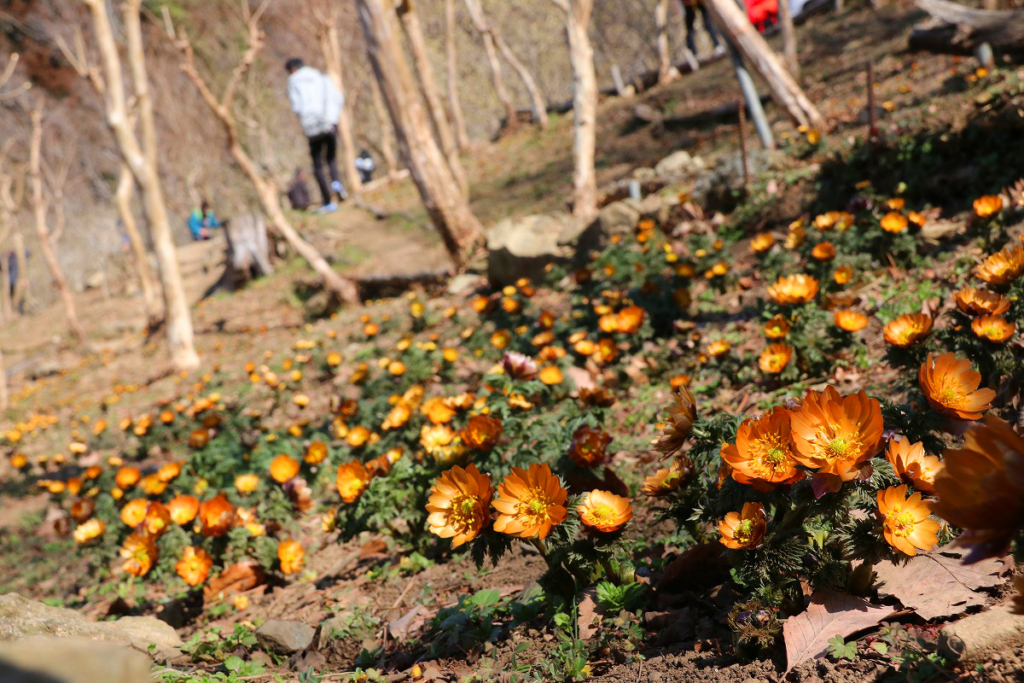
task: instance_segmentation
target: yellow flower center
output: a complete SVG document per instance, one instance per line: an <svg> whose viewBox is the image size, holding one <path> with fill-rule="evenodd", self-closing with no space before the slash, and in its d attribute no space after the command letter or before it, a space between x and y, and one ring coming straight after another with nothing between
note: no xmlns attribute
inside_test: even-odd
<svg viewBox="0 0 1024 683"><path fill-rule="evenodd" d="M520 502L517 509L517 516L522 523L528 527L536 526L545 523L549 517L549 510L551 503L543 489L538 488L534 488L529 490L527 494Z"/></svg>
<svg viewBox="0 0 1024 683"><path fill-rule="evenodd" d="M742 544L747 544L752 540L753 530L753 520L747 519L742 519L736 528L734 535L735 539Z"/></svg>
<svg viewBox="0 0 1024 683"><path fill-rule="evenodd" d="M589 508L589 517L594 521L599 523L608 521L614 518L615 512L613 508L606 504L599 504Z"/></svg>
<svg viewBox="0 0 1024 683"><path fill-rule="evenodd" d="M447 521L450 526L459 530L462 530L473 527L480 518L480 510L479 501L475 496L461 495L454 499L448 510Z"/></svg>
<svg viewBox="0 0 1024 683"><path fill-rule="evenodd" d="M938 401L944 405L952 407L959 407L963 402L966 397L964 393L958 385L946 384L940 388L938 395Z"/></svg>
<svg viewBox="0 0 1024 683"><path fill-rule="evenodd" d="M751 469L755 476L762 479L770 480L774 475L777 469L787 463L790 459L789 451L780 434L776 433L768 433L751 442L749 448Z"/></svg>
<svg viewBox="0 0 1024 683"><path fill-rule="evenodd" d="M832 458L841 458L845 456L849 450L850 445L846 438L841 436L838 436L829 441L826 447L829 454Z"/></svg>
<svg viewBox="0 0 1024 683"><path fill-rule="evenodd" d="M915 523L914 514L902 510L902 505L890 510L886 520L892 529L894 535L903 538L910 536L914 529Z"/></svg>

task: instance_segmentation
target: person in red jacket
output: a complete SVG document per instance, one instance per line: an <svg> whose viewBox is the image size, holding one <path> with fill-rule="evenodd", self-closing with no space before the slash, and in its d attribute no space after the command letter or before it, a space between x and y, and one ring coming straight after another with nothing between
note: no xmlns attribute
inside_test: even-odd
<svg viewBox="0 0 1024 683"><path fill-rule="evenodd" d="M756 27L759 32L763 32L774 25L777 21L778 11L778 0L746 0L748 16L752 24ZM781 0L787 2L790 0Z"/></svg>

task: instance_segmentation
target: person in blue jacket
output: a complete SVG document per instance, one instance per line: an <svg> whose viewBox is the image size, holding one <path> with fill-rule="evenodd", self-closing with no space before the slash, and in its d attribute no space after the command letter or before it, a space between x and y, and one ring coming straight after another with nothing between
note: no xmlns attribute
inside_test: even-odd
<svg viewBox="0 0 1024 683"><path fill-rule="evenodd" d="M194 210L190 215L188 221L188 227L195 241L209 240L211 236L210 228L219 228L220 224L211 209L208 202L204 200L201 204L200 209Z"/></svg>

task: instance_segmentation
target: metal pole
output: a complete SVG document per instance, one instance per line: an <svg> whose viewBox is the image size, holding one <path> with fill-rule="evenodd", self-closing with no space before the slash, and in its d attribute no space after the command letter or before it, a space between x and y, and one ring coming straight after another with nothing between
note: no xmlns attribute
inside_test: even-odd
<svg viewBox="0 0 1024 683"><path fill-rule="evenodd" d="M769 149L775 149L775 141L754 82L749 72L746 68L737 49L728 36L723 34L722 38L726 43L746 105L747 110L754 124L763 147Z"/></svg>
<svg viewBox="0 0 1024 683"><path fill-rule="evenodd" d="M747 154L746 137L746 126L744 106L742 100L738 104L738 130L742 164L743 178L743 190L746 194L749 184L749 167Z"/></svg>

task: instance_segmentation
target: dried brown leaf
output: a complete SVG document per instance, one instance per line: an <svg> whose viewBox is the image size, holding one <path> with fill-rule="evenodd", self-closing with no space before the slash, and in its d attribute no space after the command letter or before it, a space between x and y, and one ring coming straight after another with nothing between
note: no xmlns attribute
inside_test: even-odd
<svg viewBox="0 0 1024 683"><path fill-rule="evenodd" d="M783 629L787 658L787 671L806 660L821 657L828 651L828 641L838 635L844 637L873 626L893 613L889 607L873 605L866 600L845 594L827 591L816 591L807 610L785 621Z"/></svg>
<svg viewBox="0 0 1024 683"><path fill-rule="evenodd" d="M877 579L880 584L879 596L894 596L906 607L915 611L923 618L928 620L961 613L970 607L985 604L986 596L977 590L1001 584L1007 566L1001 558L993 558L972 564L964 564L961 558L965 551L947 546L933 552L916 556L905 564L899 566L889 561L882 562L876 565Z"/></svg>

